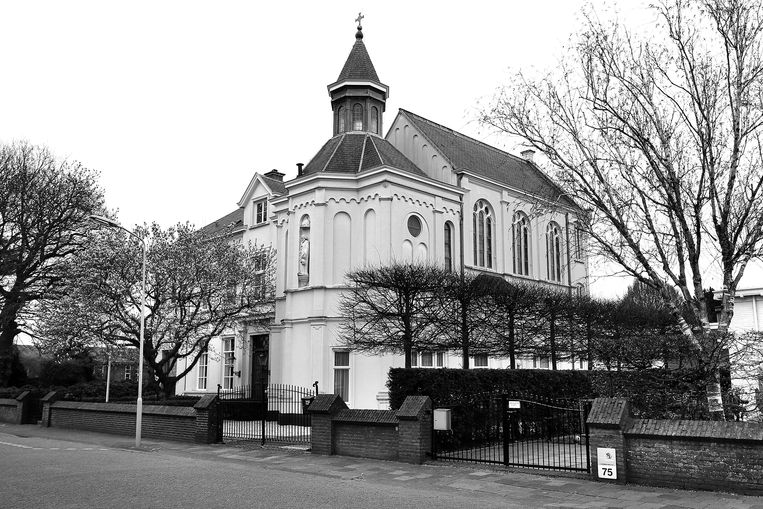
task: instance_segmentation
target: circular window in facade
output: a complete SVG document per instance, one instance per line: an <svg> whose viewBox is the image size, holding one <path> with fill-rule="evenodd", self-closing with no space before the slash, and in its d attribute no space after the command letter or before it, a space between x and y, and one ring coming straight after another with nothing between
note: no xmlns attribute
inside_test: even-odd
<svg viewBox="0 0 763 509"><path fill-rule="evenodd" d="M416 215L411 215L408 219L407 223L407 227L410 234L414 237L418 237L422 230L422 226L421 221Z"/></svg>

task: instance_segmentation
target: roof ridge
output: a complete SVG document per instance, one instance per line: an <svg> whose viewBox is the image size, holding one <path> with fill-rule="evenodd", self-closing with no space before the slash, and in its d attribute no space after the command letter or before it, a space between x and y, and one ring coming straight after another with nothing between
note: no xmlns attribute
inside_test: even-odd
<svg viewBox="0 0 763 509"><path fill-rule="evenodd" d="M366 135L363 142L361 150L357 172L361 172L363 168L363 164L366 147L366 144L368 140L368 136Z"/></svg>
<svg viewBox="0 0 763 509"><path fill-rule="evenodd" d="M385 165L386 164L376 144L372 138L371 141L371 142L378 157L381 164L381 165Z"/></svg>
<svg viewBox="0 0 763 509"><path fill-rule="evenodd" d="M519 156L510 153L467 135L448 127L438 123L400 107L400 110L409 115L434 125L439 128L478 144L491 150L496 151L522 162L528 162L527 160Z"/></svg>
<svg viewBox="0 0 763 509"><path fill-rule="evenodd" d="M346 135L346 133L342 133L341 138L336 145L333 150L331 154L324 165L321 171L326 171L326 169L332 160L338 149L341 145L343 142Z"/></svg>

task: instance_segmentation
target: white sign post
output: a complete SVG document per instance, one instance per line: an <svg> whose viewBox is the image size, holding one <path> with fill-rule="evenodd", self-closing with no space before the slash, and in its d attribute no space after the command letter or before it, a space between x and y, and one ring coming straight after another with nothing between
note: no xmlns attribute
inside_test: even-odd
<svg viewBox="0 0 763 509"><path fill-rule="evenodd" d="M613 448L597 448L598 477L606 479L617 479L616 454L616 450Z"/></svg>

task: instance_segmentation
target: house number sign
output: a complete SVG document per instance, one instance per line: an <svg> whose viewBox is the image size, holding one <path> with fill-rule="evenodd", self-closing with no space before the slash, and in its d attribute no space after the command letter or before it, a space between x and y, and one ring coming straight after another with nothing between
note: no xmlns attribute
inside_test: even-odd
<svg viewBox="0 0 763 509"><path fill-rule="evenodd" d="M598 477L606 479L617 479L616 454L616 450L613 448L597 448L597 455Z"/></svg>

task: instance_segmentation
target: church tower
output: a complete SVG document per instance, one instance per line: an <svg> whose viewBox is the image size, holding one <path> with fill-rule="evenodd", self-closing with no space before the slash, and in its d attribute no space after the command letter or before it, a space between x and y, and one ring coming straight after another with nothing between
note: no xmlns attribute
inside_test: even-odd
<svg viewBox="0 0 763 509"><path fill-rule="evenodd" d="M336 82L327 86L331 100L333 115L333 135L348 132L360 132L369 133L381 136L383 131L382 119L389 88L380 81L363 42L363 36L361 22L363 17L360 13L356 20L358 23L355 43L342 69Z"/></svg>

